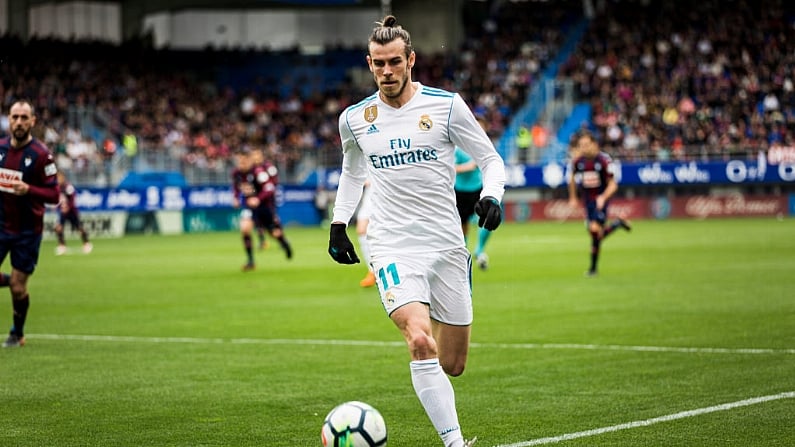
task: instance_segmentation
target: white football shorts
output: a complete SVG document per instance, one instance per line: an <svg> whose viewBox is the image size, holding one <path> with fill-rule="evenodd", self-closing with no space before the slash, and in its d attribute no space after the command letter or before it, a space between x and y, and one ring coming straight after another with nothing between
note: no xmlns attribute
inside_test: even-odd
<svg viewBox="0 0 795 447"><path fill-rule="evenodd" d="M384 308L389 315L400 307L412 302L420 302L429 305L430 315L434 320L450 325L465 326L470 325L473 319L471 277L471 256L468 250L464 247L451 250L416 254L391 254L372 257L371 262Z"/></svg>

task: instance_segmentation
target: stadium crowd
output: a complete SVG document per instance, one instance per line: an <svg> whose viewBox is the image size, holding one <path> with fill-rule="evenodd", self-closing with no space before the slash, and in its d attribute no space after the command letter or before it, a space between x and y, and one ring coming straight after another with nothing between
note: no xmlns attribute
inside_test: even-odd
<svg viewBox="0 0 795 447"><path fill-rule="evenodd" d="M350 80L331 84L301 76L224 76L231 72L266 66L271 54L261 51L209 49L199 52L153 49L143 41L130 41L118 46L96 42L69 42L35 38L25 42L9 35L0 38L6 61L0 65L0 98L5 108L17 97L33 98L43 127L39 136L56 152L60 164L67 170L80 170L93 165L106 164L125 153L124 135L135 134L139 150L163 150L187 165L226 172L231 167L230 154L243 144L260 145L288 179L293 177L302 161L311 156L322 165L335 166L341 161L336 127L339 112L353 100L374 89L369 73L357 83ZM533 78L555 50L562 34L550 19L569 12L560 6L533 12L525 3L494 11L483 11L492 18L485 22L478 12L467 20L469 37L460 52L417 53L425 60L414 78L422 82L461 92L477 113L489 119L491 136L500 136L514 111L521 105ZM291 56L297 64L316 63L321 71L338 69L323 62L338 55L354 53L359 70L366 70L363 49L330 49L323 60L314 62L295 51L280 52ZM230 85L218 81L223 77L246 81ZM7 123L0 122L0 135L7 133ZM306 91L306 82L323 88Z"/></svg>
<svg viewBox="0 0 795 447"><path fill-rule="evenodd" d="M229 172L232 152L243 145L260 145L290 181L300 176L301 163L309 159L322 166L338 166L340 159L336 117L353 100L374 89L364 63L364 49L330 49L320 60L301 55L297 50L285 52L297 64L314 64L317 72L341 70L331 59L343 56L365 74L335 82L290 75L228 76L268 64L269 52L240 49L209 49L199 52L154 49L143 39L116 46L98 42L71 42L3 36L0 40L4 61L0 65L0 101L5 110L16 98L32 97L42 124L39 136L49 145L66 171L108 164L124 155L134 157L137 151L162 151L185 166ZM681 1L606 2L604 11L598 11L574 56L561 67L560 76L574 79L581 97L592 105L594 126L606 151L623 160L710 158L752 154L774 143L792 144L795 113L793 78L795 39L790 6L779 0L732 2L730 9L713 0L696 4ZM506 2L499 8L463 11L466 38L461 48L428 54L417 48L422 64L413 77L424 83L460 92L477 114L487 119L490 137L499 138L531 87L565 37L565 26L582 13L582 3L566 0L558 2ZM0 136L9 131L5 116L0 123ZM134 134L137 147L129 147L126 137Z"/></svg>
<svg viewBox="0 0 795 447"><path fill-rule="evenodd" d="M592 107L593 125L599 134L605 150L622 160L708 159L735 157L755 157L758 152L776 144L791 146L795 135L795 71L795 7L790 3L778 0L724 2L712 0L697 3L680 1L618 2L596 16L576 53L562 68L558 75L574 79L582 96Z"/></svg>

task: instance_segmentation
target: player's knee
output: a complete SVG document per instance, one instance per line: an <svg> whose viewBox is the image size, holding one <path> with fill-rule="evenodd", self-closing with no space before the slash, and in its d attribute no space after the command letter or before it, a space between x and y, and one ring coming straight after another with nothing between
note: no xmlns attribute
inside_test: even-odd
<svg viewBox="0 0 795 447"><path fill-rule="evenodd" d="M9 287L13 300L19 300L24 298L27 294L26 284L18 283L12 281Z"/></svg>
<svg viewBox="0 0 795 447"><path fill-rule="evenodd" d="M421 331L408 334L407 341L409 349L414 359L424 359L431 358L436 356L436 344L431 336Z"/></svg>
<svg viewBox="0 0 795 447"><path fill-rule="evenodd" d="M456 358L451 361L442 361L441 365L445 373L451 376L456 377L462 375L465 369L466 363L465 359Z"/></svg>

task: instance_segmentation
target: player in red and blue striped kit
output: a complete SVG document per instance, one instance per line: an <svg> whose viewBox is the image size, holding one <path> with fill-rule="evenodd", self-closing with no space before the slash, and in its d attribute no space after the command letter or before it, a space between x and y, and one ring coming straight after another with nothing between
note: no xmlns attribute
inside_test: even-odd
<svg viewBox="0 0 795 447"><path fill-rule="evenodd" d="M609 202L618 189L618 185L614 177L612 158L606 153L601 151L594 135L588 132L580 132L573 138L573 159L569 170L570 175L568 187L570 207L575 208L581 204L578 196L582 198L586 215L586 225L591 237L591 260L590 267L586 274L591 277L596 275L601 246L601 242L618 228L622 228L629 232L631 228L627 221L619 217L611 223L607 224Z"/></svg>
<svg viewBox="0 0 795 447"><path fill-rule="evenodd" d="M237 155L237 166L232 173L233 203L235 207L242 207L240 218L240 229L244 244L247 260L243 267L243 271L249 271L255 269L252 247L252 232L257 227L265 228L271 236L279 242L289 260L292 256L292 249L284 234L276 208L275 195L278 183L278 172L275 166L267 162L256 164L250 150L242 150Z"/></svg>
<svg viewBox="0 0 795 447"><path fill-rule="evenodd" d="M11 292L13 312L13 325L2 347L22 347L25 343L24 328L30 301L27 286L28 279L35 269L38 259L43 230L43 218L46 203L53 204L58 203L59 193L56 177L57 169L52 155L45 145L32 137L31 131L36 121L32 104L26 101L17 101L11 106L8 118L12 136L0 139L0 265L10 253L12 274L0 274L0 286L8 286Z"/></svg>
<svg viewBox="0 0 795 447"><path fill-rule="evenodd" d="M58 242L56 250L56 255L62 255L66 253L67 249L65 237L65 224L68 222L71 226L72 230L79 232L83 245L82 251L87 254L91 252L93 247L89 240L89 236L82 223L76 201L77 195L77 190L66 178L64 172L58 172L57 176L60 193L60 200L58 206L58 220L55 227L55 231Z"/></svg>

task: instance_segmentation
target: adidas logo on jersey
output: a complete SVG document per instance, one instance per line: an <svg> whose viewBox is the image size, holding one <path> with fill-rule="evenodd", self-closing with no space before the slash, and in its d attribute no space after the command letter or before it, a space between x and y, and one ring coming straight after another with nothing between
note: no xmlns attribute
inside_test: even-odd
<svg viewBox="0 0 795 447"><path fill-rule="evenodd" d="M380 132L378 128L377 128L375 124L371 124L369 128L367 130L366 134L369 135Z"/></svg>

